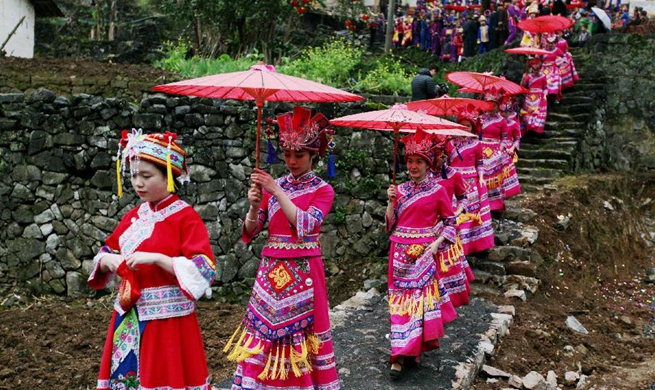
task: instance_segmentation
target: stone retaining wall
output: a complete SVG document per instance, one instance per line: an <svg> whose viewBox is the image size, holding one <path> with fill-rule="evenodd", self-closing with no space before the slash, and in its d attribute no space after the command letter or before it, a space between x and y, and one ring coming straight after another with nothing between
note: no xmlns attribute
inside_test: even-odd
<svg viewBox="0 0 655 390"><path fill-rule="evenodd" d="M251 103L156 95L148 96L136 107L121 99L106 99L81 93L65 98L43 88L27 94L0 94L0 194L3 200L0 215L0 284L30 286L36 291L75 294L83 291L93 256L124 214L138 202L129 187L121 200L116 195L115 158L120 129L136 127L148 132L170 129L178 133L188 154L192 183L180 191L181 196L193 205L206 223L218 267L217 284L226 284L253 277L257 267L259 253L263 245L263 234L248 248L240 242L241 221L248 207L246 192L253 164L255 124L255 112ZM389 246L383 223L392 147L391 134L374 131L337 131L337 179L331 181L338 195L323 230L322 242L327 274L339 273L342 264L353 258L384 257ZM330 117L352 113L366 108L363 103L341 105L325 104L318 108ZM265 115L290 109L290 105L268 105ZM268 168L276 177L286 170L282 162Z"/></svg>

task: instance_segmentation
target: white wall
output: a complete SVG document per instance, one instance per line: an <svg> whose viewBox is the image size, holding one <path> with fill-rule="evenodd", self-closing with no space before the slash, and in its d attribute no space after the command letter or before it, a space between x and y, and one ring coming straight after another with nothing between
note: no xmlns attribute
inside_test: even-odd
<svg viewBox="0 0 655 390"><path fill-rule="evenodd" d="M33 58L34 52L34 37L35 15L34 8L29 0L0 0L0 47L21 18L25 15L25 19L15 33L10 39L4 49L8 56L29 58Z"/></svg>

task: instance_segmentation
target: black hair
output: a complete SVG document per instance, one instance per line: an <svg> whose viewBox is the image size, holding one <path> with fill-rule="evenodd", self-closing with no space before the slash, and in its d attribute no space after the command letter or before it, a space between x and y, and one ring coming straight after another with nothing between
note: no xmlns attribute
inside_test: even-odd
<svg viewBox="0 0 655 390"><path fill-rule="evenodd" d="M436 64L437 63L430 63L426 65L426 68L429 70L433 70L438 71L439 68L438 67Z"/></svg>

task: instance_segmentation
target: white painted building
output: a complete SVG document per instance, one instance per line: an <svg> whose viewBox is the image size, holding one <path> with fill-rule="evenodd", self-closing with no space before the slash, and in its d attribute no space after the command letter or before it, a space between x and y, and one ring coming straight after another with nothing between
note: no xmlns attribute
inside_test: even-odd
<svg viewBox="0 0 655 390"><path fill-rule="evenodd" d="M3 44L12 31L23 17L25 17L14 33L9 39L3 49L7 56L29 58L33 58L34 54L34 47L35 39L34 34L36 18L45 17L64 16L53 0L0 0L0 47Z"/></svg>

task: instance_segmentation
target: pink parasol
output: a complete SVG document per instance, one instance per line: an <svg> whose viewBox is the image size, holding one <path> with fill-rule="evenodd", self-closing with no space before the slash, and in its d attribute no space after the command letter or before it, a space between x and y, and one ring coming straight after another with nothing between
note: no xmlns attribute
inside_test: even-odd
<svg viewBox="0 0 655 390"><path fill-rule="evenodd" d="M173 94L212 98L246 100L254 100L257 106L256 167L259 167L262 107L265 101L310 102L349 102L363 100L363 97L315 82L300 78L277 73L275 66L259 64L251 67L249 71L227 73L176 82L153 87L153 90Z"/></svg>
<svg viewBox="0 0 655 390"><path fill-rule="evenodd" d="M492 88L504 90L504 94L511 95L520 94L529 92L528 90L513 82L502 77L495 76L490 73L464 72L454 72L446 74L446 79L451 82L467 89L461 92L483 93Z"/></svg>
<svg viewBox="0 0 655 390"><path fill-rule="evenodd" d="M518 47L514 48L506 49L504 51L511 54L537 55L545 55L550 54L550 52L546 50L533 47Z"/></svg>
<svg viewBox="0 0 655 390"><path fill-rule="evenodd" d="M407 132L414 132L419 129L422 129L429 133L442 135L463 136L467 136L471 137L476 136L466 131L466 127L447 120L408 110L406 105L396 104L388 109L373 111L350 115L334 119L330 121L330 125L345 127L355 127L375 130L390 131L394 131L394 138L393 183L395 186L396 180L396 172L395 168L397 155L398 143L398 135L400 131Z"/></svg>
<svg viewBox="0 0 655 390"><path fill-rule="evenodd" d="M524 31L528 31L532 33L551 33L556 31L568 29L572 26L573 22L569 19L565 17L557 15L547 15L545 16L539 16L535 18L524 20L518 23L517 27Z"/></svg>
<svg viewBox="0 0 655 390"><path fill-rule="evenodd" d="M456 115L462 109L469 106L473 106L476 109L482 111L488 111L494 108L494 104L490 102L475 99L465 98L455 98L445 95L438 98L411 102L407 104L408 109L415 111L421 111L429 115L437 115L441 116L450 115Z"/></svg>

